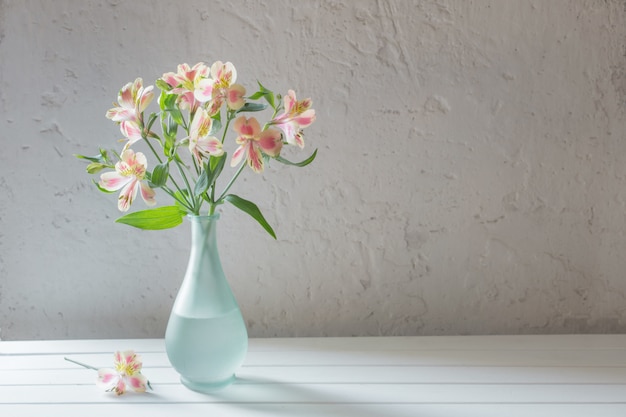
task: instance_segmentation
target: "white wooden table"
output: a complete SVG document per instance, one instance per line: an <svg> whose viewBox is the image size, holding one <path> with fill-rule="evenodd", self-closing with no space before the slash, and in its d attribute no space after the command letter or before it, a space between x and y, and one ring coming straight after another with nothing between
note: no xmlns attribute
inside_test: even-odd
<svg viewBox="0 0 626 417"><path fill-rule="evenodd" d="M189 391L180 384L166 357L162 340L135 340L0 342L0 417L40 416L117 416L219 416L248 417L256 416L421 417L515 417L520 416L545 417L599 417L626 416L626 335L574 335L568 336L476 336L442 337L251 339L247 359L234 385L210 395ZM122 396L104 392L95 386L96 371L82 368L64 360L64 356L98 367L111 367L113 351L132 349L143 356L144 372L155 389L144 394L130 392Z"/></svg>

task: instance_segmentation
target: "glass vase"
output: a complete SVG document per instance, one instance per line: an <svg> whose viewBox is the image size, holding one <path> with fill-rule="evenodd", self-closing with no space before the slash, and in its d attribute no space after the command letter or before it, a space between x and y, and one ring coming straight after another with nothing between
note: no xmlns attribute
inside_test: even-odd
<svg viewBox="0 0 626 417"><path fill-rule="evenodd" d="M182 384L194 391L210 392L224 387L235 381L235 372L243 362L247 351L248 337L245 323L238 305L224 274L218 252L216 230L220 214L209 216L188 216L191 226L191 249L188 264L184 278L172 308L165 335L165 344L167 355L174 369L179 373Z"/></svg>

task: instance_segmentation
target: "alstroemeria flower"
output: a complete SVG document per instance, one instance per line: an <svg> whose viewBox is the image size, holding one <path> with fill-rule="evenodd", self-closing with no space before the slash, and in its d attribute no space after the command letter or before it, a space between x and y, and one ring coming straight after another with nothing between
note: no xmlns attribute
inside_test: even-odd
<svg viewBox="0 0 626 417"><path fill-rule="evenodd" d="M221 141L216 138L209 135L212 125L212 120L205 109L199 107L194 116L190 127L189 140L189 149L199 163L201 162L202 155L220 156L224 153Z"/></svg>
<svg viewBox="0 0 626 417"><path fill-rule="evenodd" d="M114 368L104 368L98 369L98 378L96 384L107 391L113 391L118 395L125 394L127 386L131 388L136 392L145 392L148 384L147 378L141 374L142 364L140 356L131 350L121 352L115 352L114 357Z"/></svg>
<svg viewBox="0 0 626 417"><path fill-rule="evenodd" d="M312 102L310 98L301 101L297 101L294 90L289 90L287 95L284 98L284 113L280 115L270 122L271 125L275 125L281 129L284 133L286 141L290 144L296 144L301 148L305 147L302 133L302 129L312 124L315 120L315 110L311 108Z"/></svg>
<svg viewBox="0 0 626 417"><path fill-rule="evenodd" d="M209 69L204 63L200 62L191 67L187 63L178 65L176 73L171 72L163 74L162 79L173 88L170 92L179 95L179 106L183 109L189 109L194 113L199 104L208 100L201 100L202 95L205 94L206 86L200 86L201 82L209 76Z"/></svg>
<svg viewBox="0 0 626 417"><path fill-rule="evenodd" d="M116 122L120 122L120 129L123 135L129 140L128 145L132 144L142 138L141 133L141 115L147 107L154 97L153 86L143 87L143 82L141 78L137 78L134 82L126 84L120 91L118 95L118 101L115 107L107 111L106 117Z"/></svg>
<svg viewBox="0 0 626 417"><path fill-rule="evenodd" d="M203 102L211 100L209 107L209 114L216 114L219 110L225 101L229 109L234 110L240 109L245 103L244 98L246 90L241 84L235 84L237 73L233 64L229 62L224 63L217 61L211 67L210 72L211 78L205 78L198 83L198 87L196 91L196 98Z"/></svg>
<svg viewBox="0 0 626 417"><path fill-rule="evenodd" d="M147 166L147 161L145 155L140 152L135 153L132 149L125 149L121 155L121 160L115 164L115 171L107 172L102 174L99 184L102 188L108 191L114 191L121 190L118 200L118 209L123 212L127 211L136 196L138 188L141 190L141 195L144 201L148 206L152 206L156 204L154 197L156 192L142 181L145 177Z"/></svg>
<svg viewBox="0 0 626 417"><path fill-rule="evenodd" d="M258 173L262 172L264 168L263 153L268 155L274 157L279 155L282 147L281 135L280 131L270 128L262 131L259 123L254 117L248 118L241 116L234 121L233 128L239 135L235 140L239 146L234 153L230 165L233 167L239 164L244 157L246 157L247 163L254 171Z"/></svg>

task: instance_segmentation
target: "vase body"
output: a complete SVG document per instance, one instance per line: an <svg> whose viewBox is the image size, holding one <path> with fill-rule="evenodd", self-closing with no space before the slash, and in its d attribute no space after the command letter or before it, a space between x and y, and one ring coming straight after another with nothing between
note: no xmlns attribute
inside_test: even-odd
<svg viewBox="0 0 626 417"><path fill-rule="evenodd" d="M191 248L187 270L172 309L165 334L166 351L171 364L181 376L181 382L187 387L195 391L208 392L223 388L235 380L235 372L242 364L246 354L248 345L248 337L246 327L238 305L224 274L218 252L216 230L219 218L218 214L210 216L188 216L191 226Z"/></svg>

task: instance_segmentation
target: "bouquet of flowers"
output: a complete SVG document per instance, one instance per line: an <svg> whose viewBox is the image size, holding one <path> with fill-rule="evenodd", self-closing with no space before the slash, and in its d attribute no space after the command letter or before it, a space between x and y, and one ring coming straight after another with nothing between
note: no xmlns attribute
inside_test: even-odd
<svg viewBox="0 0 626 417"><path fill-rule="evenodd" d="M258 82L258 90L247 97L245 87L237 83L237 72L232 63L216 61L210 67L201 62L191 67L186 64L179 65L176 72L165 73L155 84L161 92L158 99L159 111L145 114L147 108L154 98L154 85L144 87L141 77L127 84L119 91L117 104L106 113L106 117L119 124L124 144L120 153L101 148L96 156L75 155L88 161L87 172L93 174L106 170L95 183L100 190L107 193L119 191L118 207L121 212L127 212L139 192L144 202L150 207L156 204L155 189L161 189L173 199L173 204L134 212L123 216L115 221L139 228L153 230L170 228L181 224L185 215L214 214L217 206L227 202L250 215L275 239L275 233L255 204L228 191L247 165L256 173L261 173L271 159L283 164L304 167L315 159L317 150L301 162L292 162L280 156L283 146L295 145L304 148L303 129L314 123L315 115L310 98L298 101L294 91L290 90L282 97L273 93ZM228 160L226 138L231 129L234 133L234 148L228 165L235 169L227 183L218 191L217 182ZM155 158L155 167L151 171L145 154L132 150L137 143L143 143ZM269 106L273 115L263 125L255 118L246 114L265 110ZM153 129L160 125L160 134Z"/></svg>

